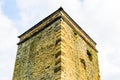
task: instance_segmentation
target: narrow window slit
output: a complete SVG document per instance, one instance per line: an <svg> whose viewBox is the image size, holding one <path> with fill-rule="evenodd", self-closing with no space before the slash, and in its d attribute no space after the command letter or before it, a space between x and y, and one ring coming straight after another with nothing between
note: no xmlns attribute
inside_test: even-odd
<svg viewBox="0 0 120 80"><path fill-rule="evenodd" d="M87 54L90 61L92 61L92 55L87 49Z"/></svg>
<svg viewBox="0 0 120 80"><path fill-rule="evenodd" d="M84 59L80 59L80 63L81 62L84 69L86 70L86 64Z"/></svg>

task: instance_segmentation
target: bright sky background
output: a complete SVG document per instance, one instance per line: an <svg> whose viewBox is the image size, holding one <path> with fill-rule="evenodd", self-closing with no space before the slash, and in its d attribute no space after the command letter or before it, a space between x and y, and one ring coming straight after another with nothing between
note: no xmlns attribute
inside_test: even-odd
<svg viewBox="0 0 120 80"><path fill-rule="evenodd" d="M37 23L49 15L56 10L57 10L61 5L64 9L83 29L96 43L97 41L97 47L98 51L100 71L101 80L120 80L120 31L120 1L118 0L0 0L0 80L12 80L12 78L14 66L16 54L17 46L18 39L17 36L24 32Z"/></svg>

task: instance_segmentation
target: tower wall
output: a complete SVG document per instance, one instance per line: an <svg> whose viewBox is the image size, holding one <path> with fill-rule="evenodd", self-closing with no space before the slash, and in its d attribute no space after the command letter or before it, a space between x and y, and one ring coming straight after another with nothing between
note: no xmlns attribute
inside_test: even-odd
<svg viewBox="0 0 120 80"><path fill-rule="evenodd" d="M98 64L97 51L89 44L84 40L85 39L81 37L81 34L80 34L71 27L73 25L71 25L67 22L63 20L62 19L61 27L62 25L61 30L61 37L62 39L61 44L61 48L62 56L61 54L62 73L61 78L62 76L62 80L99 80L99 69Z"/></svg>
<svg viewBox="0 0 120 80"><path fill-rule="evenodd" d="M61 35L60 28L61 30L60 25L60 20L58 20L56 21L52 24L48 26L23 43L22 43L18 45L18 49L16 59L16 61L14 73L13 80L55 80L60 79L60 76L61 72L59 70L60 64L56 66L55 64L57 64L60 62L56 63L56 58L58 58L60 54L56 53L59 52L61 48L59 47L61 47L60 43L59 38Z"/></svg>

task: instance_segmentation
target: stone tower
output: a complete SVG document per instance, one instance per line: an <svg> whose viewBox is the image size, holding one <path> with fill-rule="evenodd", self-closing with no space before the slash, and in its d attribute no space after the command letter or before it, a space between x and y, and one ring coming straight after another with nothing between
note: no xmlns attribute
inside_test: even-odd
<svg viewBox="0 0 120 80"><path fill-rule="evenodd" d="M80 27L62 8L59 8L59 9L47 17L37 24L21 35L19 36L20 40L20 42L18 44L18 49L16 59L15 67L13 76L13 80L100 80L99 73L98 59L97 55L96 44Z"/></svg>

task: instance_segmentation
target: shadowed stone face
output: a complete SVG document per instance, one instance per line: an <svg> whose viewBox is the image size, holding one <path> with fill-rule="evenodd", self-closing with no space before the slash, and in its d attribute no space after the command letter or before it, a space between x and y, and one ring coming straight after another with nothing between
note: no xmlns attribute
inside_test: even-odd
<svg viewBox="0 0 120 80"><path fill-rule="evenodd" d="M20 42L18 44L18 49L16 59L15 67L14 71L13 80L100 80L99 75L99 71L97 55L97 51L95 47L95 43L85 32L80 29L79 28L64 11L64 10L60 8L60 9L55 12L51 15L23 34L18 38L20 38Z"/></svg>

